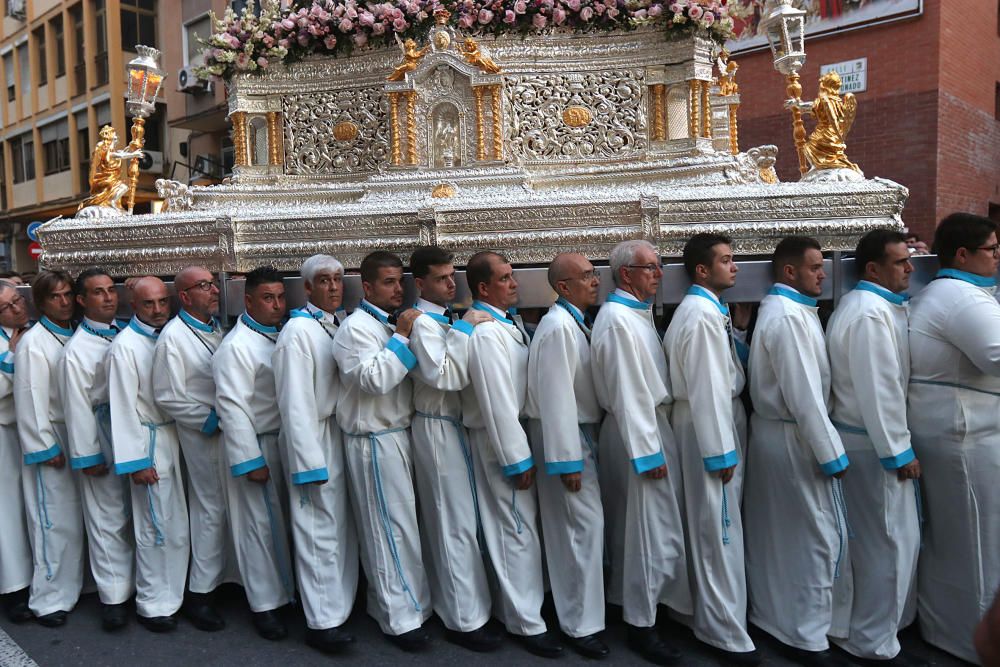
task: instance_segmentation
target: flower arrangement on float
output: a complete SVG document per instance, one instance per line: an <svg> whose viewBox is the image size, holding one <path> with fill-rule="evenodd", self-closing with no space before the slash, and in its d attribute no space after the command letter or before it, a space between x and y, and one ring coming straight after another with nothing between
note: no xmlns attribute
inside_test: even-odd
<svg viewBox="0 0 1000 667"><path fill-rule="evenodd" d="M204 43L204 64L195 71L202 78L228 79L237 73L265 69L274 64L292 62L314 54L338 55L358 48L391 45L397 36L403 38L423 33L439 10L449 11L451 24L469 34L539 33L554 29L585 32L603 30L626 30L648 25L662 27L670 37L697 31L721 42L732 37L733 19L728 15L727 0L475 0L389 0L385 2L371 2L363 0L313 0L307 4L293 3L285 9L277 9L274 2L259 11L251 1L240 14L228 8L221 18L213 18L213 33Z"/></svg>

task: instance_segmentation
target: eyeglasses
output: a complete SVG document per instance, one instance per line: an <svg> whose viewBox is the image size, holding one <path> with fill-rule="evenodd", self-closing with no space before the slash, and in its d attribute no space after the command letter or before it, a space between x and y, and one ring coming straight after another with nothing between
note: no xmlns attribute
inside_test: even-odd
<svg viewBox="0 0 1000 667"><path fill-rule="evenodd" d="M181 291L186 292L193 289L198 289L205 292L210 292L212 288L219 289L219 283L216 281L210 281L204 280L196 283Z"/></svg>
<svg viewBox="0 0 1000 667"><path fill-rule="evenodd" d="M635 265L626 265L626 268L633 269L639 269L654 272L658 270L662 270L662 265L650 263L651 264Z"/></svg>
<svg viewBox="0 0 1000 667"><path fill-rule="evenodd" d="M976 250L983 250L990 251L994 257L1000 257L1000 243L999 243L988 246L977 247Z"/></svg>
<svg viewBox="0 0 1000 667"><path fill-rule="evenodd" d="M21 295L17 295L12 299L10 303L0 305L0 315L1 315L7 312L12 308L18 307L22 306L25 302L25 298Z"/></svg>

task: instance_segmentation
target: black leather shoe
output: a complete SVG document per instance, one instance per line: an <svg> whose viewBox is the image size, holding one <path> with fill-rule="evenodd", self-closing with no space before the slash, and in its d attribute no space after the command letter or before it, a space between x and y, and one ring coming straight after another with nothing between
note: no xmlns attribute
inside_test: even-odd
<svg viewBox="0 0 1000 667"><path fill-rule="evenodd" d="M213 600L214 596L210 594L194 593L189 592L183 608L184 615L196 629L207 632L217 632L225 628L225 622L214 607Z"/></svg>
<svg viewBox="0 0 1000 667"><path fill-rule="evenodd" d="M127 603L122 603L111 605L101 603L101 613L102 629L107 632L113 632L122 629L127 625L128 619L128 612Z"/></svg>
<svg viewBox="0 0 1000 667"><path fill-rule="evenodd" d="M399 635L395 635L383 634L388 640L402 650L408 652L415 652L423 650L430 644L430 637L422 626Z"/></svg>
<svg viewBox="0 0 1000 667"><path fill-rule="evenodd" d="M548 632L544 632L539 634L527 636L519 635L515 635L516 640L529 652L537 656L545 658L555 658L561 656L563 652L563 648L554 635Z"/></svg>
<svg viewBox="0 0 1000 667"><path fill-rule="evenodd" d="M723 665L736 665L741 666L754 667L760 664L762 660L762 656L758 650L754 650L747 652L733 652L709 645L706 645L709 650L718 657Z"/></svg>
<svg viewBox="0 0 1000 667"><path fill-rule="evenodd" d="M166 633L175 630L177 626L177 621L175 617L171 616L147 617L137 614L137 620L148 630L155 633Z"/></svg>
<svg viewBox="0 0 1000 667"><path fill-rule="evenodd" d="M355 641L354 636L348 633L339 627L317 630L307 628L305 641L307 645L324 653L331 654L342 652L351 644Z"/></svg>
<svg viewBox="0 0 1000 667"><path fill-rule="evenodd" d="M46 627L59 627L65 624L67 619L67 612L63 611L58 611L48 614L35 617L38 623Z"/></svg>
<svg viewBox="0 0 1000 667"><path fill-rule="evenodd" d="M259 636L265 639L272 641L282 640L288 636L287 628L275 609L266 611L253 613L253 623Z"/></svg>
<svg viewBox="0 0 1000 667"><path fill-rule="evenodd" d="M588 658L597 659L603 659L611 653L608 647L596 634L586 636L577 638L568 637L568 641L571 648L578 654Z"/></svg>
<svg viewBox="0 0 1000 667"><path fill-rule="evenodd" d="M680 651L659 637L655 628L641 628L633 626L627 626L627 643L630 648L651 663L661 665L669 665L677 663L681 657Z"/></svg>
<svg viewBox="0 0 1000 667"><path fill-rule="evenodd" d="M779 643L778 648L779 652L791 661L806 667L851 667L851 662L845 658L830 650L816 651L809 651L793 647Z"/></svg>
<svg viewBox="0 0 1000 667"><path fill-rule="evenodd" d="M5 595L5 611L9 621L16 624L24 623L34 618L34 614L31 611L28 604L29 600L29 589L25 588Z"/></svg>
<svg viewBox="0 0 1000 667"><path fill-rule="evenodd" d="M466 632L462 632L446 629L445 636L448 641L475 652L491 652L497 650L500 646L502 642L501 636L488 627L488 623L475 630Z"/></svg>

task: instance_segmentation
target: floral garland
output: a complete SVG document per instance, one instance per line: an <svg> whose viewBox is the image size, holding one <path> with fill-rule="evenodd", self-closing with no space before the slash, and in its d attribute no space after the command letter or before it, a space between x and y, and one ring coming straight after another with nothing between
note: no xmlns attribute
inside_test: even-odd
<svg viewBox="0 0 1000 667"><path fill-rule="evenodd" d="M307 4L278 9L275 3L267 3L259 13L251 1L239 16L229 7L222 18L213 20L214 33L204 42L204 64L195 71L200 78L228 79L237 73L265 69L275 62L292 62L313 54L342 54L361 47L392 44L396 35L401 38L422 35L433 21L435 12L442 9L450 12L449 22L465 32L474 34L535 33L554 28L581 31L628 29L646 25L661 26L669 33L698 31L720 41L731 38L734 24L727 11L727 0L481 0L389 0L382 2L357 0L307 0Z"/></svg>

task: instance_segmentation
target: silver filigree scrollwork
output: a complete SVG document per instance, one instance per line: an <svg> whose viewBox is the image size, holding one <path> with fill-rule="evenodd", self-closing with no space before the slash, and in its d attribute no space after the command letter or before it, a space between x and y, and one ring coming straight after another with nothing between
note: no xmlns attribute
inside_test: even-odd
<svg viewBox="0 0 1000 667"><path fill-rule="evenodd" d="M381 88L346 89L288 96L283 99L285 138L285 173L291 175L373 173L389 162L389 145L387 113Z"/></svg>

